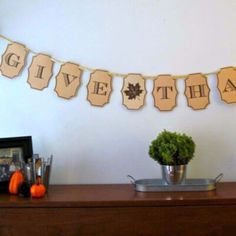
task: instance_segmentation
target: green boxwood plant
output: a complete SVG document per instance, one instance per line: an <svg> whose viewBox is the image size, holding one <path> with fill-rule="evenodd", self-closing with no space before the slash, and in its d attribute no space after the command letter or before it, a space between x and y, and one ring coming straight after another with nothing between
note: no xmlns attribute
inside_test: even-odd
<svg viewBox="0 0 236 236"><path fill-rule="evenodd" d="M180 134L175 132L171 132L164 130L152 141L150 146L149 149L149 154L151 158L152 158L160 164L163 165L186 165L193 158L195 149L195 144L191 137L188 136L184 134Z"/></svg>

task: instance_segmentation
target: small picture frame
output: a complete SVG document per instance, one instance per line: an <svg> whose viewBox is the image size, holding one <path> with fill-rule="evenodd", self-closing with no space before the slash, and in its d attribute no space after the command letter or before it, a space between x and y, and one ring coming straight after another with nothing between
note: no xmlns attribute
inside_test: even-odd
<svg viewBox="0 0 236 236"><path fill-rule="evenodd" d="M26 163L29 158L32 158L33 154L32 140L31 136L22 136L20 137L19 137L0 138L0 192L2 191L6 191L8 187L9 181L11 175L16 169L18 164L24 162Z"/></svg>

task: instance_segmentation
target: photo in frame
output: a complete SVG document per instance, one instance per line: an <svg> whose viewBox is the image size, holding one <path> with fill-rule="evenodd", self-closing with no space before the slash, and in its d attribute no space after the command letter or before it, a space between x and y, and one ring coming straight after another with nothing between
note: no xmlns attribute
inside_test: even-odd
<svg viewBox="0 0 236 236"><path fill-rule="evenodd" d="M7 191L10 177L11 175L22 162L26 163L29 158L32 158L33 155L32 138L31 136L23 136L19 137L16 137L0 138L0 192L5 191L3 192Z"/></svg>

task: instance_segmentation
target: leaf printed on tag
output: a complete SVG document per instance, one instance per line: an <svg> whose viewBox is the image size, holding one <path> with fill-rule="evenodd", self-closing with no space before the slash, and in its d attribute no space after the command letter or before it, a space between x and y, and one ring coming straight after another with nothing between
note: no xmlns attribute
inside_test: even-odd
<svg viewBox="0 0 236 236"><path fill-rule="evenodd" d="M132 109L136 110L141 108L144 104L145 97L147 92L146 91L145 85L145 81L141 74L128 74L128 76L124 78L123 87L121 93L122 91L123 99L123 103L128 109Z"/></svg>

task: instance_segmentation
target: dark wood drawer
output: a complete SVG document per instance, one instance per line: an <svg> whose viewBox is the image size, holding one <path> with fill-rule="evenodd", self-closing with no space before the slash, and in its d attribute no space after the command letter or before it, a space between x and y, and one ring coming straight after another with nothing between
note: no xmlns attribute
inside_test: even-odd
<svg viewBox="0 0 236 236"><path fill-rule="evenodd" d="M236 183L227 184L223 183L218 186L217 191L208 193L204 192L190 193L151 193L149 194L137 193L128 185L72 186L53 186L48 195L42 199L23 199L16 196L2 195L2 201L0 204L0 236L36 235L45 236L52 235L59 236L63 235L74 236L161 236L171 235L192 236L211 236L236 235L236 190Z"/></svg>

